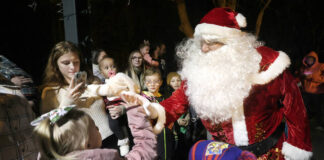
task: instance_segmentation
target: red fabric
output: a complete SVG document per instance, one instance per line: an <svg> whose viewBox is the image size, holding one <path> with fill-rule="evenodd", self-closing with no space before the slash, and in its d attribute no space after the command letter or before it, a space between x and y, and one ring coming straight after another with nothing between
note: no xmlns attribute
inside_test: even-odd
<svg viewBox="0 0 324 160"><path fill-rule="evenodd" d="M209 12L204 16L200 22L200 23L204 23L217 25L225 27L240 29L240 28L237 22L235 17L238 13L235 12L229 8L215 8Z"/></svg>
<svg viewBox="0 0 324 160"><path fill-rule="evenodd" d="M310 130L306 112L300 92L296 84L293 76L287 71L283 71L283 73L267 84L263 85L253 85L249 96L244 101L244 111L249 141L249 145L260 141L271 135L282 121L286 122L288 126L288 137L286 138L283 136L276 146L281 149L283 141L285 141L294 146L307 151L311 151L312 149L310 138ZM174 92L172 96L161 103L161 105L165 107L167 120L167 124L176 120L188 109L188 100L185 94L186 85L184 81L180 88ZM231 120L216 125L206 121L202 121L207 130L215 137L227 143L234 144L233 131ZM278 57L278 52L272 52L273 50L266 47L260 47L257 51L261 51L262 59L261 64L268 66L270 64ZM261 66L259 67L263 68L265 67Z"/></svg>
<svg viewBox="0 0 324 160"><path fill-rule="evenodd" d="M165 109L166 113L166 125L168 125L173 122L174 122L183 114L187 111L189 105L187 96L185 94L186 85L185 81L182 81L180 88L172 93L172 96L165 100L160 103Z"/></svg>
<svg viewBox="0 0 324 160"><path fill-rule="evenodd" d="M260 71L264 71L267 70L271 63L272 64L274 62L279 55L279 52L276 51L272 49L265 46L261 46L256 49L262 56L262 61L261 59L260 66L261 66Z"/></svg>

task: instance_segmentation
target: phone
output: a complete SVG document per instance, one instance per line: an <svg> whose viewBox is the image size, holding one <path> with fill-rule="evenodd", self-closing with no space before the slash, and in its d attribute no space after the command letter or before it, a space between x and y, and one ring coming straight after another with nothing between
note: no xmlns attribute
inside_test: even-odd
<svg viewBox="0 0 324 160"><path fill-rule="evenodd" d="M76 72L74 76L74 81L75 85L80 84L78 83L84 82L84 86L85 86L87 78L87 73L84 71L78 71L80 72Z"/></svg>

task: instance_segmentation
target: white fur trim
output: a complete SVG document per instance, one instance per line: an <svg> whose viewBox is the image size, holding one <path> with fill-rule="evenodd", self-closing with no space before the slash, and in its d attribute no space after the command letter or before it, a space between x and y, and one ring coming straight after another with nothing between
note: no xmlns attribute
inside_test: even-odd
<svg viewBox="0 0 324 160"><path fill-rule="evenodd" d="M195 37L199 36L210 35L210 36L215 38L216 39L233 38L233 37L242 36L243 32L241 30L234 28L225 27L213 24L201 23L196 26L194 34Z"/></svg>
<svg viewBox="0 0 324 160"><path fill-rule="evenodd" d="M156 103L151 103L150 107L151 106L155 109L155 113L156 111L158 115L156 124L155 125L153 128L153 132L156 134L159 134L162 130L164 127L166 120L165 112L164 107L163 108L160 104Z"/></svg>
<svg viewBox="0 0 324 160"><path fill-rule="evenodd" d="M286 159L297 160L309 160L312 156L312 152L307 151L294 146L286 142L284 142L283 145L282 149L282 153L285 157Z"/></svg>
<svg viewBox="0 0 324 160"><path fill-rule="evenodd" d="M287 54L281 51L279 51L279 55L276 59L269 67L266 71L263 71L257 74L252 76L251 80L253 84L266 84L273 80L274 79L282 73L283 73L284 70L289 67L290 63L291 65L290 59Z"/></svg>
<svg viewBox="0 0 324 160"><path fill-rule="evenodd" d="M243 28L247 26L246 18L240 13L238 13L235 17L238 24L241 28Z"/></svg>
<svg viewBox="0 0 324 160"><path fill-rule="evenodd" d="M233 133L235 144L238 146L247 146L249 143L248 134L245 121L244 111L243 106L241 106L237 108L237 109L233 114L232 119Z"/></svg>

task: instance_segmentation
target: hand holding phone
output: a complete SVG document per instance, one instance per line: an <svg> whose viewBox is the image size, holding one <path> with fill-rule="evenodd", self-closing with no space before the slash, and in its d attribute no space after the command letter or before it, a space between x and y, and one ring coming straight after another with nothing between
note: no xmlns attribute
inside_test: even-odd
<svg viewBox="0 0 324 160"><path fill-rule="evenodd" d="M84 88L86 83L87 77L87 73L84 71L78 71L80 72L76 72L74 76L74 84L76 85L83 82L82 88Z"/></svg>

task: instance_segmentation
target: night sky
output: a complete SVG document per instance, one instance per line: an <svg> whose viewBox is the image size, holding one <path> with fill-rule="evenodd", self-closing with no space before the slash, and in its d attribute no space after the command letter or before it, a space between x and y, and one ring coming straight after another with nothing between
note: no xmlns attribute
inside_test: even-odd
<svg viewBox="0 0 324 160"><path fill-rule="evenodd" d="M138 44L144 39L152 41L164 41L167 45L167 52L170 70L177 70L174 59L174 46L182 40L185 36L178 28L180 23L178 15L176 3L170 0L130 0L129 5L127 0L79 0L78 12L89 8L86 13L78 13L78 24L80 41L87 45L82 49L86 57L90 57L89 50L94 47L105 49L116 58L121 68L125 68L129 52L137 48ZM58 42L64 40L64 30L62 18L62 14L57 12L62 9L58 4L59 0L14 0L1 4L1 20L0 31L1 35L0 54L4 55L14 62L33 76L38 85L41 81L44 68L51 48ZM321 61L323 61L324 15L321 10L320 0L272 0L269 6L265 11L261 28L259 39L264 42L266 46L286 52L292 60L291 70L294 70L300 63L302 57L312 50L316 51L320 55ZM261 8L264 4L259 0L237 0L237 7L236 11L241 13L247 18L248 26L244 31L254 33L257 16ZM216 6L210 0L186 0L187 12L192 26L194 27L207 12ZM91 37L92 42L85 40L85 37ZM34 1L37 5L34 8L30 6Z"/></svg>

